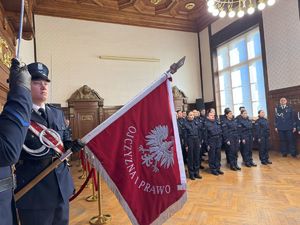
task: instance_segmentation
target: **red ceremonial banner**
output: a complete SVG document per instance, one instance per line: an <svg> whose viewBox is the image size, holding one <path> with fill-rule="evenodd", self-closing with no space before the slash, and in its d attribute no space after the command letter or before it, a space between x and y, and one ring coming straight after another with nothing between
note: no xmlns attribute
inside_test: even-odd
<svg viewBox="0 0 300 225"><path fill-rule="evenodd" d="M86 150L91 161L112 190L127 213L132 223L138 225L161 224L183 206L187 198L186 193L186 180L181 148L179 138L169 74L164 74L159 80L155 82L134 99L83 138L83 140L87 145Z"/></svg>

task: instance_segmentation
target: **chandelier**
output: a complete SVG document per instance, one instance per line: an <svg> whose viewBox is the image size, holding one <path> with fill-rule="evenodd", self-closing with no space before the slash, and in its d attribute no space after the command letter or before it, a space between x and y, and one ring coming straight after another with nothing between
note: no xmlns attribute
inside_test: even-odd
<svg viewBox="0 0 300 225"><path fill-rule="evenodd" d="M209 12L214 16L218 16L222 18L223 18L227 15L229 16L228 17L232 18L236 16L240 18L244 16L246 13L250 15L254 13L256 9L256 8L261 11L266 8L266 5L271 6L275 4L276 0L207 0L208 12Z"/></svg>

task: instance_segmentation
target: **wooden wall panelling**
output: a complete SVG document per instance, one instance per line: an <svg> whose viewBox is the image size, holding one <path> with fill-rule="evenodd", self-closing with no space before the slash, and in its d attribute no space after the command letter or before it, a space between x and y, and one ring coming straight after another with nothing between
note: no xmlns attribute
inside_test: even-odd
<svg viewBox="0 0 300 225"><path fill-rule="evenodd" d="M5 14L6 18L10 24L13 29L14 33L14 36L17 38L20 25L20 16L21 0L1 0L1 2L5 11ZM33 6L33 0L25 0L24 14L23 25L23 29L22 38L27 40L31 40L33 36L33 14L32 10Z"/></svg>
<svg viewBox="0 0 300 225"><path fill-rule="evenodd" d="M69 109L68 107L61 107L64 113L65 118L69 120L70 120Z"/></svg>
<svg viewBox="0 0 300 225"><path fill-rule="evenodd" d="M6 101L8 89L7 79L8 79L9 70L11 59L15 54L16 38L19 28L19 21L20 7L21 1L17 0L1 0L0 3L0 111L2 111L2 108ZM33 31L32 26L32 8L33 4L32 0L25 0L25 7L24 28L23 37L29 40L32 38Z"/></svg>
<svg viewBox="0 0 300 225"><path fill-rule="evenodd" d="M121 108L123 107L121 106L112 106L108 107L109 106L103 108L103 120L102 122L108 118Z"/></svg>
<svg viewBox="0 0 300 225"><path fill-rule="evenodd" d="M75 122L76 124L74 133L76 133L78 138L82 138L83 137L89 132L99 125L100 124L99 117L98 107L91 102L86 102L86 108L80 108L74 107L74 116Z"/></svg>
<svg viewBox="0 0 300 225"><path fill-rule="evenodd" d="M0 111L2 111L2 108L6 101L7 94L8 90L8 86L7 81L9 72L10 62L11 57L14 55L15 49L15 40L14 33L10 25L7 20L5 15L5 11L1 3L0 4Z"/></svg>
<svg viewBox="0 0 300 225"><path fill-rule="evenodd" d="M280 98L283 97L287 98L288 102L288 104L292 106L295 112L295 119L297 119L297 112L300 112L300 86L294 86L296 87L291 87L282 89L274 90L269 92L269 97L267 102L268 104L269 111L268 118L270 122L271 140L271 145L272 143L271 149L274 150L279 151L279 139L278 135L275 131L274 123L275 119L275 108L279 103ZM296 134L295 134L297 145L298 152L300 149L300 135Z"/></svg>
<svg viewBox="0 0 300 225"><path fill-rule="evenodd" d="M75 102L73 106L70 109L69 116L70 114L70 125L72 129L73 133L73 137L74 139L81 138L98 125L100 124L99 113L99 109L98 102L84 101L86 102Z"/></svg>

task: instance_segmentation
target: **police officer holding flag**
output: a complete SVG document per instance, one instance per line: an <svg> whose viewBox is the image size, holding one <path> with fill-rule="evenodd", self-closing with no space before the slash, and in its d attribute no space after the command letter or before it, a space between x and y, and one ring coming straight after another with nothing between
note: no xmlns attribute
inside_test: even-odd
<svg viewBox="0 0 300 225"><path fill-rule="evenodd" d="M78 141L72 141L68 130L65 123L63 111L59 108L46 103L48 95L48 85L50 81L48 78L48 69L43 63L33 63L28 65L28 69L32 77L31 85L32 95L33 109L31 113L31 125L28 131L20 158L16 166L17 188L17 192L20 190L45 169L55 160L56 160L63 151L70 148L74 151L80 150L84 145ZM69 199L74 191L74 187L71 175L66 162L64 162L42 180L21 198L17 203L20 221L22 225L67 225L69 222Z"/></svg>
<svg viewBox="0 0 300 225"><path fill-rule="evenodd" d="M7 96L7 101L0 116L0 123L1 127L0 132L0 225L17 225L17 220L15 208L15 204L13 198L14 179L12 173L12 165L17 162L22 148L29 124L32 105L30 86L31 77L27 70L27 66L21 66L18 60L12 58L12 64L10 69L9 82L9 87L10 89Z"/></svg>

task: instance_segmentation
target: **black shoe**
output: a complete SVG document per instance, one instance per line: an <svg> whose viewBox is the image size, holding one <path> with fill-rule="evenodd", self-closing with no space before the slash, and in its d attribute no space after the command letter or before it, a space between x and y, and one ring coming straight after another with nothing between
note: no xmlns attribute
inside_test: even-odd
<svg viewBox="0 0 300 225"><path fill-rule="evenodd" d="M240 167L236 165L235 167L237 170L241 170L241 168Z"/></svg>
<svg viewBox="0 0 300 225"><path fill-rule="evenodd" d="M268 164L272 164L272 162L268 160L268 161L265 162Z"/></svg>
<svg viewBox="0 0 300 225"><path fill-rule="evenodd" d="M214 170L215 171L211 171L212 174L216 176L220 175L219 174L218 172Z"/></svg>
<svg viewBox="0 0 300 225"><path fill-rule="evenodd" d="M194 178L201 179L202 179L202 176L198 174L194 176L196 177Z"/></svg>
<svg viewBox="0 0 300 225"><path fill-rule="evenodd" d="M237 171L237 168L234 166L230 166L230 169L234 171Z"/></svg>
<svg viewBox="0 0 300 225"><path fill-rule="evenodd" d="M190 176L191 181L192 180L195 180L195 177L194 176Z"/></svg>
<svg viewBox="0 0 300 225"><path fill-rule="evenodd" d="M287 157L287 154L282 154L282 157Z"/></svg>
<svg viewBox="0 0 300 225"><path fill-rule="evenodd" d="M247 167L251 167L251 164L249 163L245 163L246 168Z"/></svg>
<svg viewBox="0 0 300 225"><path fill-rule="evenodd" d="M295 154L291 155L293 158L297 158L297 155L293 155Z"/></svg>
<svg viewBox="0 0 300 225"><path fill-rule="evenodd" d="M266 165L268 165L268 163L263 161L262 163L261 161L261 164Z"/></svg>
<svg viewBox="0 0 300 225"><path fill-rule="evenodd" d="M220 170L217 170L217 171L220 175L224 175L224 172Z"/></svg>
<svg viewBox="0 0 300 225"><path fill-rule="evenodd" d="M200 168L201 169L205 169L205 167L201 165Z"/></svg>
<svg viewBox="0 0 300 225"><path fill-rule="evenodd" d="M258 167L256 166L258 165L253 162L252 162L249 164L253 167Z"/></svg>

